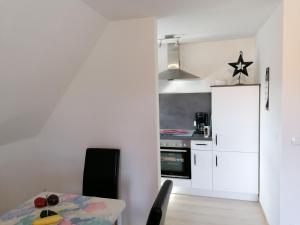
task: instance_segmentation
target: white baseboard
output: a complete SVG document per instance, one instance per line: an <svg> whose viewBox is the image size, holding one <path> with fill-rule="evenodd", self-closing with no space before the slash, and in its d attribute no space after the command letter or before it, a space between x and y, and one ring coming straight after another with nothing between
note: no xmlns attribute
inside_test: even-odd
<svg viewBox="0 0 300 225"><path fill-rule="evenodd" d="M226 192L214 191L195 189L192 188L176 187L177 186L173 187L172 193L189 195L196 196L210 197L221 198L239 200L254 201L258 201L258 195L256 194L250 194L238 193Z"/></svg>
<svg viewBox="0 0 300 225"><path fill-rule="evenodd" d="M265 223L268 225L270 224L267 217L263 206L262 205L260 197L259 196L259 200L258 201L262 212L265 220Z"/></svg>
<svg viewBox="0 0 300 225"><path fill-rule="evenodd" d="M235 193L231 192L225 192L209 190L198 189L192 188L191 180L190 179L186 179L166 178L161 178L161 184L163 184L165 180L169 179L173 181L173 186L172 193L178 194L182 194L196 196L210 197L221 198L238 200L253 201L258 201L258 194Z"/></svg>
<svg viewBox="0 0 300 225"><path fill-rule="evenodd" d="M161 180L161 185L167 180L172 180L173 184L173 188L176 187L192 188L191 187L191 179L186 179L170 178L166 178L162 177Z"/></svg>

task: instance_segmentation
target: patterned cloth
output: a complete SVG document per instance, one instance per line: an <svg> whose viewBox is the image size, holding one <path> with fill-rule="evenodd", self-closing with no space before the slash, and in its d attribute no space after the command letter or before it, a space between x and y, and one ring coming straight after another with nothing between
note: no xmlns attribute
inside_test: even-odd
<svg viewBox="0 0 300 225"><path fill-rule="evenodd" d="M33 220L40 217L39 216L42 210L49 209L56 212L65 219L58 225L112 225L121 212L125 207L125 203L121 200L106 199L93 197L87 197L79 195L67 194L57 194L59 197L60 203L55 206L45 207L41 209L36 209L33 202L34 198L14 209L0 216L0 225L31 225ZM43 193L38 196L46 196L48 193Z"/></svg>

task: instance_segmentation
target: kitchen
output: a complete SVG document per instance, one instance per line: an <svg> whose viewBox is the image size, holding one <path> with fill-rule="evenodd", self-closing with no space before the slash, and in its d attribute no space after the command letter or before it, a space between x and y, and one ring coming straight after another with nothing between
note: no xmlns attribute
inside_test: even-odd
<svg viewBox="0 0 300 225"><path fill-rule="evenodd" d="M93 0L62 0L56 1L18 0L3 0L1 4L1 85L2 97L0 137L0 213L4 213L45 190L57 193L81 194L85 150L90 147L118 148L122 150L120 165L120 198L127 203L121 220L124 225L145 225L154 200L159 190L162 179L173 179L175 187L171 196L167 211L166 225L294 225L299 224L300 192L299 172L300 168L300 65L300 33L297 29L300 19L300 0L237 0L143 1L133 0L117 1ZM163 166L160 167L159 122L162 134ZM168 43L178 57L173 61L168 57ZM163 72L169 69L178 69L173 78ZM161 101L161 115L159 119L159 96ZM168 187L168 198L172 182L166 182Z"/></svg>
<svg viewBox="0 0 300 225"><path fill-rule="evenodd" d="M260 88L256 74L256 63L243 67L249 76L244 76L239 73L233 76L235 70L227 64L237 61L241 54L244 62L255 62L255 42L254 38L198 42L182 41L180 37L169 35L159 40L159 72L160 147L161 163L161 180L171 179L174 184L173 193L194 196L199 196L252 201L258 201L259 193L259 124L260 102ZM207 51L216 52L216 56L207 55Z"/></svg>

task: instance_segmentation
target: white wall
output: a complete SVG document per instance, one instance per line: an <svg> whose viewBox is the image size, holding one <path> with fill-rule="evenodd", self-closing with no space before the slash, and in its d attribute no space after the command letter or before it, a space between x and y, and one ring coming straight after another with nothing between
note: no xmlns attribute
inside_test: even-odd
<svg viewBox="0 0 300 225"><path fill-rule="evenodd" d="M6 211L43 190L43 186L39 175L43 173L44 168L38 164L41 159L40 150L36 148L34 139L29 139L36 136L44 125L59 100L103 31L108 21L80 0L46 0L42 1L36 0L0 0L0 106L1 110L0 119L0 212Z"/></svg>
<svg viewBox="0 0 300 225"><path fill-rule="evenodd" d="M255 52L256 48L255 38L246 38L244 39L239 39L219 41L206 42L190 43L182 44L180 54L181 52L181 65L183 69L202 78L210 77L210 80L217 79L228 81L232 81L232 74L234 69L228 65L228 63L237 61L241 49L244 53L244 60L249 61L255 61ZM250 83L257 82L257 76L255 73L255 63L248 68L249 77L245 77L244 82Z"/></svg>
<svg viewBox="0 0 300 225"><path fill-rule="evenodd" d="M201 80L188 81L184 80L167 81L159 81L159 92L166 93L178 92L180 93L185 92L189 93L194 92L206 92L210 91L210 86L216 84L215 81L222 81L226 84L236 83L238 76L233 79L232 76L234 69L227 64L231 62L236 62L239 56L241 49L244 53L244 60L249 61L254 61L254 64L249 67L248 68L249 77L243 76L241 80L244 83L257 83L258 79L256 71L256 47L255 38L246 38L240 39L218 41L182 43L180 47L180 56L181 68L197 76L201 77ZM159 68L159 72L163 71L167 69L167 50L166 45L162 45L158 52Z"/></svg>
<svg viewBox="0 0 300 225"><path fill-rule="evenodd" d="M0 0L0 6L0 100L0 145L11 143L23 139L34 137L39 132L54 109L57 102L63 94L67 86L71 81L103 31L107 20L80 0Z"/></svg>
<svg viewBox="0 0 300 225"><path fill-rule="evenodd" d="M1 154L0 161L0 214L12 208L31 197L38 193L43 191L43 186L41 183L41 178L43 167L41 163L41 159L36 153L35 139L29 139L27 140L21 141L11 144L3 146L0 146L0 150Z"/></svg>
<svg viewBox="0 0 300 225"><path fill-rule="evenodd" d="M159 93L204 93L211 92L211 83L205 80L199 79L183 80L177 79L179 80L170 80L172 81L164 80L159 80Z"/></svg>
<svg viewBox="0 0 300 225"><path fill-rule="evenodd" d="M81 68L78 75L73 81L44 128L38 137L38 148L42 153L45 159L44 166L46 179L44 181L48 190L63 192L81 193L85 148L90 147L109 147L121 149L120 186L121 198L125 200L127 205L123 220L124 224L137 225L145 224L150 208L157 193L158 183L158 149L156 111L156 53L155 49L156 35L156 21L151 18L112 22L108 26L91 54Z"/></svg>
<svg viewBox="0 0 300 225"><path fill-rule="evenodd" d="M281 4L261 28L256 36L258 60L258 69L261 86L261 126L260 130L261 134L260 141L260 201L268 221L269 225L279 225L280 191L279 187L280 177L281 140L280 136L281 122L282 68L282 7ZM270 107L269 111L266 111L265 106L265 76L267 67L270 67Z"/></svg>
<svg viewBox="0 0 300 225"><path fill-rule="evenodd" d="M0 106L1 110L0 119L0 212L6 211L43 190L44 186L41 181L39 175L43 173L44 167L39 165L42 156L35 145L35 140L30 138L36 136L44 125L62 95L84 61L106 26L107 20L79 0L25 0L21 1L15 0L0 0Z"/></svg>
<svg viewBox="0 0 300 225"><path fill-rule="evenodd" d="M299 89L300 81L300 18L300 4L299 0L284 0L283 20L283 72L283 118L282 141L283 145L282 156L282 166L280 187L281 197L281 204L280 208L281 212L280 225L300 225L300 215L299 211L300 207L300 181L299 177L300 165L300 145L292 145L292 137L296 137L300 138L300 87Z"/></svg>

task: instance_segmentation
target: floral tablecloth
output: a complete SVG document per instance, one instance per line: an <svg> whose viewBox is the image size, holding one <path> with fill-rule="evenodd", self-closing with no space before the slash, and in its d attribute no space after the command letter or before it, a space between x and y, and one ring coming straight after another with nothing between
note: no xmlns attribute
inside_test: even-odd
<svg viewBox="0 0 300 225"><path fill-rule="evenodd" d="M125 202L122 200L107 199L103 198L89 197L79 195L69 194L62 194L54 193L59 196L60 202L57 206L46 207L41 209L36 209L33 204L34 198L30 200L16 208L0 216L0 225L31 225L33 220L39 217L41 211L48 209L56 212L65 219L58 225L112 225L118 218L125 207ZM43 193L37 196L45 197L48 193Z"/></svg>

